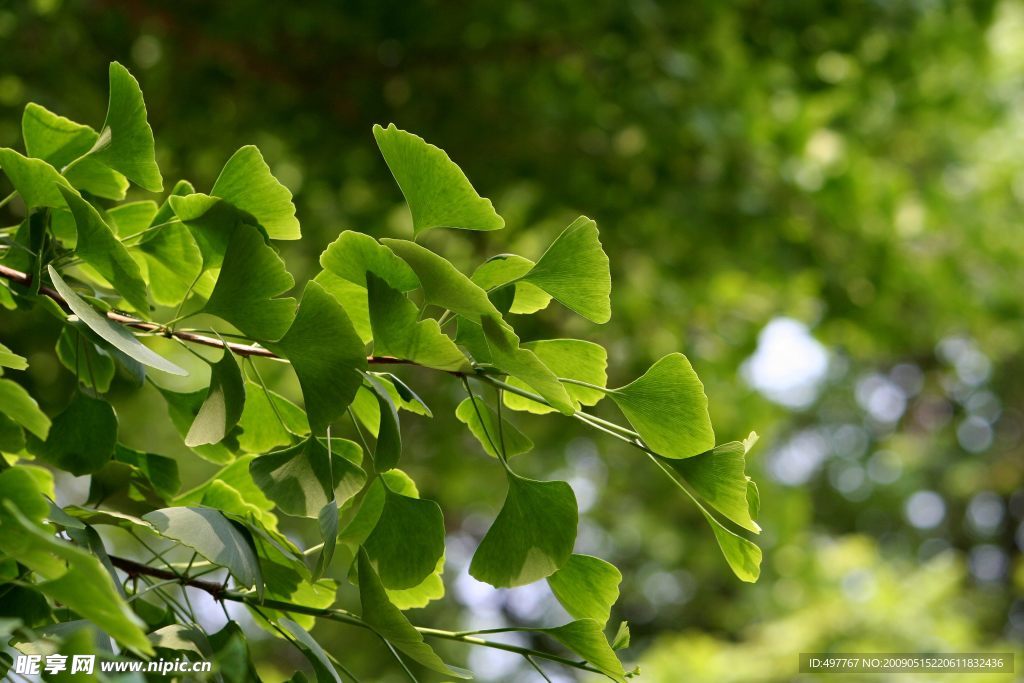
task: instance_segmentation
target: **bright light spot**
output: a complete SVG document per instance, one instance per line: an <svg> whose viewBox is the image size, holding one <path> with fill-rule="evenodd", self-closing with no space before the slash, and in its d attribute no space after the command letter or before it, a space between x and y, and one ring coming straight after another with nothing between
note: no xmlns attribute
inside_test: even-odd
<svg viewBox="0 0 1024 683"><path fill-rule="evenodd" d="M1000 580L1005 574L1009 563L1006 553L998 546L986 544L977 546L970 553L970 565L971 571L978 580L987 582Z"/></svg>
<svg viewBox="0 0 1024 683"><path fill-rule="evenodd" d="M932 491L920 491L913 494L907 501L905 505L905 514L909 522L914 526L920 529L926 529L933 528L940 524L946 515L946 506L940 495Z"/></svg>
<svg viewBox="0 0 1024 683"><path fill-rule="evenodd" d="M741 372L747 383L773 402L792 408L804 408L813 403L828 369L828 353L825 347L811 335L806 325L796 320L788 318L775 318L759 334L757 351L744 363Z"/></svg>
<svg viewBox="0 0 1024 683"><path fill-rule="evenodd" d="M975 453L986 450L992 443L993 437L993 430L987 421L977 416L970 416L959 424L957 428L957 437L960 444L965 450Z"/></svg>
<svg viewBox="0 0 1024 683"><path fill-rule="evenodd" d="M793 486L805 484L821 465L829 451L828 445L824 438L817 432L808 430L798 434L780 448L772 452L768 457L768 470L775 479L785 484Z"/></svg>
<svg viewBox="0 0 1024 683"><path fill-rule="evenodd" d="M892 424L899 420L905 410L907 401L904 391L898 384L882 375L873 374L859 381L856 388L856 397L858 404L878 422L885 424Z"/></svg>
<svg viewBox="0 0 1024 683"><path fill-rule="evenodd" d="M1002 497L990 491L984 491L975 495L971 500L967 509L967 518L973 530L982 535L990 535L996 533L1001 525L1004 517L1004 507Z"/></svg>

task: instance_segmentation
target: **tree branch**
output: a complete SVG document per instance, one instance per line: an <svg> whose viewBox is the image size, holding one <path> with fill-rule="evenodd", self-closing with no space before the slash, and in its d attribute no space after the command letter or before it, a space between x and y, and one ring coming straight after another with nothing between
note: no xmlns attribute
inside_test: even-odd
<svg viewBox="0 0 1024 683"><path fill-rule="evenodd" d="M188 577L168 570L155 567L126 558L110 555L110 561L113 566L127 573L130 577L147 576L168 581L175 581L182 585L202 590L218 601L230 601L287 612L322 618L362 628L376 632L372 627L355 614L339 608L317 608L269 598L261 598L254 593L247 593L225 589L223 584ZM483 639L464 633L416 626L416 630L424 635L467 644L506 651L527 657L532 656L593 673L604 673L583 662L558 655L525 647Z"/></svg>

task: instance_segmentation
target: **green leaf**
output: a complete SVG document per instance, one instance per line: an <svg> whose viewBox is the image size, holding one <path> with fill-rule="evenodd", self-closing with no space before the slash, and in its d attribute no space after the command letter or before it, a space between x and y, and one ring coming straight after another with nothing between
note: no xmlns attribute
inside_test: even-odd
<svg viewBox="0 0 1024 683"><path fill-rule="evenodd" d="M278 620L279 625L290 634L299 648L307 658L313 668L318 683L326 683L331 680L337 683L343 683L330 660L329 656L320 644L304 629L300 625L289 619L283 617Z"/></svg>
<svg viewBox="0 0 1024 683"><path fill-rule="evenodd" d="M504 445L504 455L508 458L531 451L533 447L532 441L511 423L504 421L500 431L498 414L478 396L475 402L467 396L456 409L456 417L467 426L488 455L499 457L495 447L501 448L500 440Z"/></svg>
<svg viewBox="0 0 1024 683"><path fill-rule="evenodd" d="M399 650L425 667L448 676L460 678L471 678L466 672L448 666L423 639L422 635L412 625L399 609L391 603L384 588L375 572L372 564L365 550L360 549L357 558L362 619L377 633Z"/></svg>
<svg viewBox="0 0 1024 683"><path fill-rule="evenodd" d="M604 634L602 624L592 619L582 619L557 627L537 630L550 636L575 653L613 680L622 683L626 683L625 670Z"/></svg>
<svg viewBox="0 0 1024 683"><path fill-rule="evenodd" d="M590 219L581 216L562 232L529 272L521 279L542 289L568 308L597 323L606 323L611 317L610 299L611 281L608 258L602 249L596 223Z"/></svg>
<svg viewBox="0 0 1024 683"><path fill-rule="evenodd" d="M12 419L40 439L46 439L51 426L50 420L39 408L38 404L22 386L8 379L0 379L0 413Z"/></svg>
<svg viewBox="0 0 1024 683"><path fill-rule="evenodd" d="M642 376L624 387L609 391L610 395L648 446L658 454L668 458L679 459L691 457L712 449L716 443L708 409L708 400L702 384L687 358L681 353L672 353L660 359Z"/></svg>
<svg viewBox="0 0 1024 683"><path fill-rule="evenodd" d="M727 562L734 573L740 580L751 583L756 582L759 577L762 557L762 551L756 544L736 534L725 527L705 509L697 504L712 529L723 554Z"/></svg>
<svg viewBox="0 0 1024 683"><path fill-rule="evenodd" d="M109 227L118 235L123 238L141 232L152 224L152 220L157 213L159 208L155 201L143 200L121 204L106 210L105 214Z"/></svg>
<svg viewBox="0 0 1024 683"><path fill-rule="evenodd" d="M756 533L761 530L758 524L754 521L748 495L752 482L745 474L745 458L747 451L743 443L737 441L718 445L714 449L693 457L680 460L661 459L663 463L676 470L701 498L727 518L743 528Z"/></svg>
<svg viewBox="0 0 1024 683"><path fill-rule="evenodd" d="M67 542L55 538L40 525L49 507L33 477L22 468L13 468L0 472L0 551L38 573L44 580L36 583L34 587L53 600L92 622L106 634L125 646L152 655L153 650L142 629L142 622L136 617L117 591L107 571L96 556Z"/></svg>
<svg viewBox="0 0 1024 683"><path fill-rule="evenodd" d="M185 376L189 373L185 370L156 354L140 342L122 326L115 324L99 313L77 295L64 281L52 266L48 266L48 272L55 288L78 318L103 339L128 356L145 365L174 375Z"/></svg>
<svg viewBox="0 0 1024 683"><path fill-rule="evenodd" d="M108 402L77 392L69 405L55 417L46 440L37 447L39 455L52 464L77 476L97 472L112 459L117 439L118 420L112 407Z"/></svg>
<svg viewBox="0 0 1024 683"><path fill-rule="evenodd" d="M436 319L430 318L419 320L419 311L413 302L372 273L367 273L370 320L373 334L375 355L391 356L412 361L422 366L449 371L467 371L471 369L469 361L450 338L442 332Z"/></svg>
<svg viewBox="0 0 1024 683"><path fill-rule="evenodd" d="M0 412L0 453L14 454L18 453L24 449L26 445L26 440L24 430L12 419L2 412Z"/></svg>
<svg viewBox="0 0 1024 683"><path fill-rule="evenodd" d="M571 339L556 339L530 342L522 344L522 348L532 351L543 364L559 378L579 380L602 387L607 383L607 352L602 346L587 341ZM604 392L580 385L565 383L564 387L575 405L593 406L606 396ZM539 414L554 412L552 408L509 392L504 392L504 403L508 408ZM519 388L528 389L528 385L516 378L510 376L508 383Z"/></svg>
<svg viewBox="0 0 1024 683"><path fill-rule="evenodd" d="M60 189L74 217L78 233L76 253L84 262L91 266L101 275L137 310L144 313L149 311L147 289L138 265L102 218L94 207L71 190L61 187Z"/></svg>
<svg viewBox="0 0 1024 683"><path fill-rule="evenodd" d="M496 213L490 200L480 197L461 170L444 151L428 143L418 136L399 129L391 124L385 129L378 125L373 126L374 136L387 164L407 201L413 218L414 231L416 235L434 227L445 227L486 231L504 228L504 220Z"/></svg>
<svg viewBox="0 0 1024 683"><path fill-rule="evenodd" d="M189 431L206 398L207 390L203 389L188 393L181 393L168 390L158 386L157 388L165 400L171 421L179 435L184 439ZM232 452L226 445L218 443L193 447L192 451L210 462L221 464L230 462L235 458Z"/></svg>
<svg viewBox="0 0 1024 683"><path fill-rule="evenodd" d="M245 406L239 421L241 432L238 436L239 446L245 451L251 453L266 453L278 447L290 444L293 436L303 436L309 433L309 425L304 411L286 398L274 392L264 390L260 384L246 380L245 385L246 399Z"/></svg>
<svg viewBox="0 0 1024 683"><path fill-rule="evenodd" d="M26 205L28 209L38 207L63 208L66 204L63 196L58 187L74 191L66 179L47 162L37 159L28 158L9 148L0 148L0 166Z"/></svg>
<svg viewBox="0 0 1024 683"><path fill-rule="evenodd" d="M176 495L180 486L180 480L177 462L171 458L157 454L138 451L119 444L115 447L114 460L129 465L134 468L146 479L156 492L166 499Z"/></svg>
<svg viewBox="0 0 1024 683"><path fill-rule="evenodd" d="M444 553L445 532L442 511L434 501L403 495L385 487L384 503L376 525L363 545L367 555L373 564L383 586L390 589L405 589L415 587L434 572L440 559Z"/></svg>
<svg viewBox="0 0 1024 683"><path fill-rule="evenodd" d="M613 650L619 650L628 648L630 646L631 636L629 626L625 620L620 623L615 636L612 640L611 643Z"/></svg>
<svg viewBox="0 0 1024 683"><path fill-rule="evenodd" d="M254 587L262 593L263 581L259 563L250 534L244 527L228 519L219 511L203 507L170 507L144 514L143 519L151 523L163 536L192 548L207 560L225 568L245 587Z"/></svg>
<svg viewBox="0 0 1024 683"><path fill-rule="evenodd" d="M405 610L424 607L432 601L445 597L445 586L442 578L445 561L443 553L433 572L417 585L406 589L386 589L389 600L400 610Z"/></svg>
<svg viewBox="0 0 1024 683"><path fill-rule="evenodd" d="M396 406L384 385L375 377L371 375L366 375L378 403L378 428L376 434L377 441L375 445L373 456L374 467L376 472L383 472L395 468L401 456L402 446L400 423Z"/></svg>
<svg viewBox="0 0 1024 683"><path fill-rule="evenodd" d="M190 447L208 444L219 443L238 422L242 414L245 401L245 391L242 375L232 352L226 348L221 359L211 366L210 386L207 395L185 439L185 444Z"/></svg>
<svg viewBox="0 0 1024 683"><path fill-rule="evenodd" d="M13 352L7 347L0 343L0 367L5 367L17 370L25 370L28 366L27 359Z"/></svg>
<svg viewBox="0 0 1024 683"><path fill-rule="evenodd" d="M494 318L484 317L481 321L493 365L507 374L520 380L534 390L560 412L569 416L577 410L565 388L554 373L531 351L520 346L519 339L513 332Z"/></svg>
<svg viewBox="0 0 1024 683"><path fill-rule="evenodd" d="M146 272L153 300L164 306L177 306L188 294L190 288L202 271L202 254L189 230L181 224L172 224L154 231L151 237L140 242L136 248L131 252L139 264Z"/></svg>
<svg viewBox="0 0 1024 683"><path fill-rule="evenodd" d="M99 134L90 127L60 116L35 103L29 103L25 108L22 120L22 129L27 155L47 162L57 169L61 169L89 152L99 138ZM71 185L101 197L117 200L124 199L129 181L122 175L90 158L83 158L67 171L66 178Z"/></svg>
<svg viewBox="0 0 1024 683"><path fill-rule="evenodd" d="M316 282L309 282L305 288L297 314L287 333L279 341L269 345L271 349L289 360L299 380L311 429L315 435L323 434L329 424L345 413L362 381L359 371L368 368L364 347L342 306Z"/></svg>
<svg viewBox="0 0 1024 683"><path fill-rule="evenodd" d="M109 69L110 88L107 115L98 140L91 155L94 159L119 172L138 185L152 192L160 192L163 188L162 176L155 159L155 145L152 130L147 120L147 113L142 93L137 81L126 68L117 62L111 62Z"/></svg>
<svg viewBox="0 0 1024 683"><path fill-rule="evenodd" d="M497 587L511 587L527 584L549 576L565 565L571 555L577 532L578 512L575 496L570 486L562 481L534 481L508 472L508 492L502 509L477 549L468 571L473 577Z"/></svg>
<svg viewBox="0 0 1024 683"><path fill-rule="evenodd" d="M571 616L576 619L592 619L603 625L608 621L611 608L618 599L622 575L615 566L601 559L587 555L573 554L564 566L546 579L555 597Z"/></svg>
<svg viewBox="0 0 1024 683"><path fill-rule="evenodd" d="M228 621L220 631L208 635L208 639L212 649L216 667L226 683L262 683L255 668L246 635L236 621Z"/></svg>
<svg viewBox="0 0 1024 683"><path fill-rule="evenodd" d="M210 195L221 198L251 215L267 232L272 239L283 240L301 239L300 225L295 216L295 209L290 191L274 177L258 148L249 144L241 148L228 160L214 184Z"/></svg>
<svg viewBox="0 0 1024 683"><path fill-rule="evenodd" d="M265 341L280 339L287 331L295 313L295 300L291 298L276 298L294 285L294 280L280 256L267 244L257 228L238 222L231 233L216 284L202 311L217 316L230 323L254 340Z"/></svg>
<svg viewBox="0 0 1024 683"><path fill-rule="evenodd" d="M68 325L62 328L56 347L56 354L61 363L70 371L76 374L83 385L94 387L97 392L104 393L108 391L115 374L115 364L113 358L86 336L85 325Z"/></svg>
<svg viewBox="0 0 1024 683"><path fill-rule="evenodd" d="M290 515L316 518L325 505L334 500L343 503L358 493L367 479L361 465L363 455L361 447L347 439L331 438L331 456L329 460L325 441L311 437L296 446L254 458L248 466L253 480L266 496L275 503L280 511Z"/></svg>
<svg viewBox="0 0 1024 683"><path fill-rule="evenodd" d="M371 273L387 282L389 286L401 292L405 292L418 288L420 283L414 271L390 249L366 234L345 230L321 255L319 261L323 269L328 273L365 289L367 287L366 274Z"/></svg>
<svg viewBox="0 0 1024 683"><path fill-rule="evenodd" d="M254 481L250 473L250 464L256 456L246 455L238 458L215 473L206 481L174 498L171 502L176 506L192 506L201 505L212 507L205 502L211 500L210 491L220 484L226 485L244 499L247 504L259 510L261 514L257 516L266 527L271 528L276 524L276 517L271 513L275 508L275 503L266 497ZM220 495L224 492L218 492L214 495Z"/></svg>
<svg viewBox="0 0 1024 683"><path fill-rule="evenodd" d="M530 314L546 308L552 299L550 295L535 285L519 279L533 268L534 262L524 257L513 254L502 254L490 258L478 267L471 276L471 280L489 292L511 284L514 288L514 297L509 312L515 314Z"/></svg>
<svg viewBox="0 0 1024 683"><path fill-rule="evenodd" d="M384 506L386 489L410 497L419 498L419 493L414 481L404 472L398 469L393 469L382 473L378 478L371 483L361 500L356 513L341 532L340 539L354 549L363 544L372 532L378 521Z"/></svg>
<svg viewBox="0 0 1024 683"><path fill-rule="evenodd" d="M413 242L395 239L380 240L406 262L413 270L418 278L427 302L447 309L473 319L483 316L493 316L500 319L500 314L483 289L474 283L447 260L431 251Z"/></svg>

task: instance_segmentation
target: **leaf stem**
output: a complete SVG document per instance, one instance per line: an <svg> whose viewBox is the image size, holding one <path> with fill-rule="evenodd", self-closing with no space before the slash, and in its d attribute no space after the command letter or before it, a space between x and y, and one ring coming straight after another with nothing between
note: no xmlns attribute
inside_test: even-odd
<svg viewBox="0 0 1024 683"><path fill-rule="evenodd" d="M13 191L1 200L0 201L0 208L6 205L14 198L18 195L17 190Z"/></svg>

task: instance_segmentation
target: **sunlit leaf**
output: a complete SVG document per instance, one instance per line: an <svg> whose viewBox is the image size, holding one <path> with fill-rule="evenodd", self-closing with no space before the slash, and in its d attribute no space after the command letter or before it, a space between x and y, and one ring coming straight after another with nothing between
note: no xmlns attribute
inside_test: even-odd
<svg viewBox="0 0 1024 683"><path fill-rule="evenodd" d="M611 317L610 299L611 281L608 258L603 250L595 221L585 217L580 217L564 230L526 275L521 279L542 289L568 308L597 323L606 323Z"/></svg>
<svg viewBox="0 0 1024 683"><path fill-rule="evenodd" d="M700 509L712 529L723 554L731 569L738 578L746 582L756 582L760 574L760 565L762 558L762 551L757 545L729 530L702 507Z"/></svg>
<svg viewBox="0 0 1024 683"><path fill-rule="evenodd" d="M382 472L392 469L397 466L402 450L402 440L398 412L394 402L384 385L375 376L367 375L368 380L378 404L378 419L373 457L375 471Z"/></svg>
<svg viewBox="0 0 1024 683"><path fill-rule="evenodd" d="M29 209L36 207L63 208L67 205L59 188L63 187L74 192L70 184L48 163L39 159L28 158L9 148L0 148L0 167Z"/></svg>
<svg viewBox="0 0 1024 683"><path fill-rule="evenodd" d="M362 488L367 476L361 467L363 454L360 446L349 440L332 438L330 460L325 440L310 437L296 446L254 458L249 466L252 479L268 498L274 502L279 510L290 515L317 518L321 510L332 500L344 503Z"/></svg>
<svg viewBox="0 0 1024 683"><path fill-rule="evenodd" d="M239 421L241 432L238 436L239 446L245 451L251 453L266 453L278 447L290 444L295 436L303 436L309 433L309 425L304 411L286 398L272 391L265 391L260 384L246 380L245 385L246 399L245 406Z"/></svg>
<svg viewBox="0 0 1024 683"><path fill-rule="evenodd" d="M118 422L112 406L105 401L93 398L77 391L69 405L54 418L47 437L36 449L41 457L52 464L77 476L97 472L113 457L117 436Z"/></svg>
<svg viewBox="0 0 1024 683"><path fill-rule="evenodd" d="M305 629L290 619L282 617L277 621L292 637L300 649L306 656L314 671L318 683L325 683L329 681L342 682L329 657L319 642L312 637Z"/></svg>
<svg viewBox="0 0 1024 683"><path fill-rule="evenodd" d="M728 442L702 454L681 460L663 459L663 463L676 470L699 496L711 506L734 523L752 532L759 533L761 529L752 516L751 505L748 499L748 490L752 483L745 473L746 450L742 442Z"/></svg>
<svg viewBox="0 0 1024 683"><path fill-rule="evenodd" d="M390 124L386 129L376 124L372 130L379 147L409 206L416 235L435 227L447 227L474 230L496 230L504 227L504 220L496 213L490 200L480 197L461 170L444 151L416 136Z"/></svg>
<svg viewBox="0 0 1024 683"><path fill-rule="evenodd" d="M85 324L103 339L128 356L147 366L175 375L188 375L186 371L153 352L123 327L112 322L95 310L78 296L64 281L52 266L48 266L48 272L55 288L75 315Z"/></svg>
<svg viewBox="0 0 1024 683"><path fill-rule="evenodd" d="M242 414L245 400L245 391L242 375L232 352L226 348L221 359L211 366L210 384L207 395L185 439L185 444L190 447L208 444L219 443L238 422Z"/></svg>
<svg viewBox="0 0 1024 683"><path fill-rule="evenodd" d="M619 585L623 577L615 566L601 559L588 555L573 554L563 567L547 578L550 588L561 605L576 619L592 619L602 624L606 623L610 615L611 607L619 598Z"/></svg>
<svg viewBox="0 0 1024 683"><path fill-rule="evenodd" d="M249 145L241 148L228 160L214 184L210 194L224 199L254 217L272 239L285 240L295 240L301 237L299 222L295 217L295 209L290 191L275 178L259 150L255 146Z"/></svg>
<svg viewBox="0 0 1024 683"><path fill-rule="evenodd" d="M519 340L515 333L499 323L495 318L485 317L480 320L490 353L491 363L500 370L520 380L531 388L555 408L564 414L570 415L576 411L572 399L554 373L530 350L520 346Z"/></svg>
<svg viewBox="0 0 1024 683"><path fill-rule="evenodd" d="M368 368L363 345L342 306L316 282L309 282L306 287L294 321L280 340L270 345L271 349L290 360L301 386L309 423L315 435L323 435L328 425L344 413L353 400L362 380L358 371Z"/></svg>
<svg viewBox="0 0 1024 683"><path fill-rule="evenodd" d="M552 637L613 680L622 683L626 681L624 668L610 645L604 633L602 624L592 619L580 619L561 626L536 630Z"/></svg>
<svg viewBox="0 0 1024 683"><path fill-rule="evenodd" d="M565 565L571 555L577 532L578 512L575 495L567 483L560 481L537 481L521 477L510 472L508 476L508 491L504 505L474 554L469 570L473 577L497 587L509 587L523 585L549 576Z"/></svg>
<svg viewBox="0 0 1024 683"><path fill-rule="evenodd" d="M501 429L499 427L498 414L479 396L475 402L470 398L464 399L456 409L456 417L468 427L473 435L481 445L486 453L494 457L498 457L498 449L504 448L504 455L509 458L532 450L533 442L517 428L507 421L503 421Z"/></svg>
<svg viewBox="0 0 1024 683"><path fill-rule="evenodd" d="M13 352L7 347L0 343L0 367L5 367L17 370L25 370L28 366L27 359Z"/></svg>
<svg viewBox="0 0 1024 683"><path fill-rule="evenodd" d="M687 358L678 352L661 358L642 376L624 387L610 391L610 395L648 446L658 454L668 458L680 459L694 456L714 448L715 438L708 410L708 400L702 384Z"/></svg>
<svg viewBox="0 0 1024 683"><path fill-rule="evenodd" d="M502 254L490 258L478 267L473 273L471 279L484 289L489 291L508 285L514 287L514 296L509 312L515 314L530 314L546 308L552 299L551 295L535 285L519 279L533 268L534 262L524 257L513 254Z"/></svg>
<svg viewBox="0 0 1024 683"><path fill-rule="evenodd" d="M152 130L147 120L147 113L141 90L137 81L125 67L116 62L111 62L109 70L110 88L107 115L100 133L100 137L91 156L145 189L155 193L163 189L162 177L155 159L155 145Z"/></svg>
<svg viewBox="0 0 1024 683"><path fill-rule="evenodd" d="M382 239L381 242L386 245L412 268L418 278L427 302L466 316L472 320L483 316L493 316L500 319L500 314L488 298L486 292L458 270L449 261L429 250L413 242L395 239Z"/></svg>
<svg viewBox="0 0 1024 683"><path fill-rule="evenodd" d="M554 339L524 343L521 347L534 353L543 364L559 378L577 380L603 387L607 381L607 351L599 345L588 341L570 339ZM576 384L563 383L566 391L575 404L590 406L595 405L605 396L605 392ZM509 392L504 392L504 402L509 408L539 414L554 412L552 408ZM509 377L508 384L528 390L529 386L515 377Z"/></svg>
<svg viewBox="0 0 1024 683"><path fill-rule="evenodd" d="M391 589L405 589L415 587L434 572L438 562L444 553L444 519L440 508L434 501L426 500L400 494L385 487L384 503L375 527L363 544L366 552L377 572L383 587Z"/></svg>

